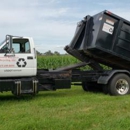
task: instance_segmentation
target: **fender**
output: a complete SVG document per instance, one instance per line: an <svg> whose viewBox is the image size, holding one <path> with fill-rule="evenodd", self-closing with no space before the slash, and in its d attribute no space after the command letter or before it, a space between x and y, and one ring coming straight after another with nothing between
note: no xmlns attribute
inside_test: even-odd
<svg viewBox="0 0 130 130"><path fill-rule="evenodd" d="M103 75L99 77L97 83L100 84L107 84L109 81L115 74L120 73L124 73L128 75L129 77L130 75L130 71L126 70L112 70L108 71L104 71Z"/></svg>

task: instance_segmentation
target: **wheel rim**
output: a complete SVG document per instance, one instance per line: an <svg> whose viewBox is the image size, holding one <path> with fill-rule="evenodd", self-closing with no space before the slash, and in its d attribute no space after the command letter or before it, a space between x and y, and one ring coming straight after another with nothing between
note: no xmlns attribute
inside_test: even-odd
<svg viewBox="0 0 130 130"><path fill-rule="evenodd" d="M127 93L129 89L129 83L124 79L119 79L116 83L116 89L119 94L123 95Z"/></svg>

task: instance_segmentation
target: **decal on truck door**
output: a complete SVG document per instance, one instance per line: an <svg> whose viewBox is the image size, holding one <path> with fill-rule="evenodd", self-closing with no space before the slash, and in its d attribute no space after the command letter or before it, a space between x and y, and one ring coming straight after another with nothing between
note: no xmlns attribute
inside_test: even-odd
<svg viewBox="0 0 130 130"><path fill-rule="evenodd" d="M14 57L6 56L7 57L3 56L5 57L0 57L0 68L14 68L15 66L15 64L18 59L18 57Z"/></svg>
<svg viewBox="0 0 130 130"><path fill-rule="evenodd" d="M17 64L18 67L24 67L28 64L27 63L24 58L19 58L16 64Z"/></svg>

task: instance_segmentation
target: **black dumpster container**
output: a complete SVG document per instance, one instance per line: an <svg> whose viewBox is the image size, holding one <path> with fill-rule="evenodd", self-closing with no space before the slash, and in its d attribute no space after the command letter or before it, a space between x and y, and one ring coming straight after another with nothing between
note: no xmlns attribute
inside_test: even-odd
<svg viewBox="0 0 130 130"><path fill-rule="evenodd" d="M74 56L82 61L86 61L86 57L87 58L91 59L99 63L102 63L107 65L115 69L129 69L130 67L130 22L106 10L93 16L86 16L82 21L78 23L76 31L74 37L71 42L65 49L67 52Z"/></svg>

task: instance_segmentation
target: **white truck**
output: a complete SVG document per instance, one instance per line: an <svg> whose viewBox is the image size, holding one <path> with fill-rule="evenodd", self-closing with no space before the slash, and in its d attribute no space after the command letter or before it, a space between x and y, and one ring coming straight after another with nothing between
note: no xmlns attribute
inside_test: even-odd
<svg viewBox="0 0 130 130"><path fill-rule="evenodd" d="M54 90L57 88L70 88L70 73L66 72L55 72L42 69L40 70L37 69L37 57L33 39L30 37L22 37L7 35L5 40L0 44L0 92L7 91L11 91L14 95L19 96L22 94L35 94L39 91L50 90ZM54 86L56 85L57 87ZM63 86L62 84L63 82Z"/></svg>
<svg viewBox="0 0 130 130"><path fill-rule="evenodd" d="M35 50L33 39L29 37L16 37L10 36L8 35L5 40L1 43L0 48L0 77L21 77L35 76L37 72L37 65L36 52L36 48Z"/></svg>

